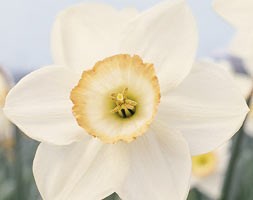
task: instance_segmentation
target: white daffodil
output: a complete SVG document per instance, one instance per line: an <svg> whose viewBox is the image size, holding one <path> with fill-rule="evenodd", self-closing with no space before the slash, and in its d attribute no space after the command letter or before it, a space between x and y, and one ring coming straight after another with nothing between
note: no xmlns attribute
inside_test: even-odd
<svg viewBox="0 0 253 200"><path fill-rule="evenodd" d="M138 15L134 10L117 11L108 6L97 4L84 4L72 7L62 12L57 18L53 28L52 39L52 48L55 65L42 68L23 78L8 94L4 110L7 116L30 137L42 142L38 148L34 161L34 176L43 199L50 200L79 200L84 199L95 200L102 199L116 191L122 199L133 200L176 199L185 199L188 193L191 170L191 154L195 155L211 151L229 139L240 127L248 111L245 101L227 74L221 68L209 63L199 63L192 69L197 45L197 33L195 21L189 8L183 0L169 1L162 3Z"/></svg>
<svg viewBox="0 0 253 200"><path fill-rule="evenodd" d="M6 117L3 112L3 108L5 101L6 96L12 85L12 81L9 74L5 73L7 72L1 68L0 69L0 147L2 147L6 149L12 148L12 147L14 143L14 137L13 133L14 129L12 124L10 122Z"/></svg>
<svg viewBox="0 0 253 200"><path fill-rule="evenodd" d="M214 0L214 9L227 21L234 26L237 31L230 48L232 54L242 58L249 73L253 76L253 22L252 24L253 18L253 0Z"/></svg>
<svg viewBox="0 0 253 200"><path fill-rule="evenodd" d="M230 149L229 151L230 143L228 142L219 147L214 151L204 154L192 157L192 180L191 184L192 188L197 188L202 192L206 194L213 199L217 199L220 197L223 183L228 163L230 155Z"/></svg>

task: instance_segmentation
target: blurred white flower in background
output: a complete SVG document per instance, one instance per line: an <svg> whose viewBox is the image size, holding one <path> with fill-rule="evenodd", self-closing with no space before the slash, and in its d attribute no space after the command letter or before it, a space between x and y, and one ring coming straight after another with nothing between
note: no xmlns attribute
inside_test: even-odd
<svg viewBox="0 0 253 200"><path fill-rule="evenodd" d="M191 155L202 154L211 151L229 139L240 127L248 111L245 101L229 76L215 64L208 62L193 63L197 46L197 33L195 21L189 8L183 0L165 1L149 10L139 14L133 9L118 11L109 6L97 4L83 4L72 7L60 13L55 22L52 35L52 47L55 64L36 71L23 78L9 93L4 110L6 115L22 130L30 137L41 142L35 157L33 169L36 182L43 199L47 200L80 199L100 200L116 191L122 199L136 200L171 199L185 199L188 193L191 170Z"/></svg>
<svg viewBox="0 0 253 200"><path fill-rule="evenodd" d="M220 147L218 148L214 151L204 154L192 157L192 176L191 187L194 188L198 188L199 190L213 199L218 199L220 196L224 179L226 174L226 171L228 164L230 156L230 142L227 142Z"/></svg>
<svg viewBox="0 0 253 200"><path fill-rule="evenodd" d="M8 149L12 148L15 142L14 135L14 128L10 121L7 119L3 112L3 108L5 101L6 96L13 84L13 81L10 75L10 74L7 73L6 70L0 67L0 147L3 147L4 149Z"/></svg>
<svg viewBox="0 0 253 200"><path fill-rule="evenodd" d="M214 0L213 6L216 11L228 22L236 29L236 34L231 44L230 49L230 53L243 59L245 66L249 73L253 76L253 22L252 24L253 18L253 0Z"/></svg>

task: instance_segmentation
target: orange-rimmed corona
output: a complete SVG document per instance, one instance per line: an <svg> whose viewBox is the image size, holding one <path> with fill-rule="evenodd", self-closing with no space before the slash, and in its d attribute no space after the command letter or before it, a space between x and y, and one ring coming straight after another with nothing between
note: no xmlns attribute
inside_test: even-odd
<svg viewBox="0 0 253 200"><path fill-rule="evenodd" d="M144 63L142 59L136 55L132 56L125 54L119 54L105 59L96 63L93 69L83 72L82 76L77 86L71 91L71 99L74 105L73 108L73 113L79 125L87 131L92 136L100 138L103 142L110 143L115 143L119 141L131 142L140 135L144 134L156 114L160 99L160 89L157 77L156 76L153 64Z"/></svg>

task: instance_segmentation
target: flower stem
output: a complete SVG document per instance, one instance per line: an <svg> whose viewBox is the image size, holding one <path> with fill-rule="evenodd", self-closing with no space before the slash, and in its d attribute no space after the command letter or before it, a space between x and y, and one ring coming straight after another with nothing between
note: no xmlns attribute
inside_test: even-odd
<svg viewBox="0 0 253 200"><path fill-rule="evenodd" d="M243 142L244 131L243 130L243 125L240 130L237 132L235 140L233 145L232 152L228 167L225 180L224 179L224 184L222 189L222 193L221 200L228 200L231 198L229 197L231 188L233 181L232 181L234 177L235 173L236 166L239 156L241 149L241 145Z"/></svg>

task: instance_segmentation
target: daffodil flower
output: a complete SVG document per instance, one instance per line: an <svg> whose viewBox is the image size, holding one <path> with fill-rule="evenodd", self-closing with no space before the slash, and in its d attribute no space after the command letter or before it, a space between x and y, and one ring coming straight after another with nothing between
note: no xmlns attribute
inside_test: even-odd
<svg viewBox="0 0 253 200"><path fill-rule="evenodd" d="M14 127L6 117L3 112L3 108L5 101L6 96L11 87L13 83L13 81L10 75L2 68L0 68L0 148L9 149L13 147L14 141L14 134L13 136Z"/></svg>
<svg viewBox="0 0 253 200"><path fill-rule="evenodd" d="M193 188L197 188L202 192L204 193L213 199L217 199L219 198L221 194L222 184L223 184L226 171L227 168L230 155L230 151L229 150L230 146L230 142L227 142L220 147L213 151L208 153L192 157L192 174L191 187Z"/></svg>
<svg viewBox="0 0 253 200"><path fill-rule="evenodd" d="M191 170L191 156L211 151L229 139L240 127L248 111L245 101L224 71L212 63L201 63L193 64L197 46L197 35L196 24L191 12L184 0L166 1L140 14L132 9L118 11L109 6L97 4L83 4L72 7L60 13L55 22L52 35L52 48L55 65L48 66L31 73L20 81L8 94L4 111L13 122L30 137L41 142L35 156L33 170L36 182L43 199L50 200L79 200L84 199L95 200L102 199L114 192L118 193L121 198L129 200L185 199L188 193Z"/></svg>

